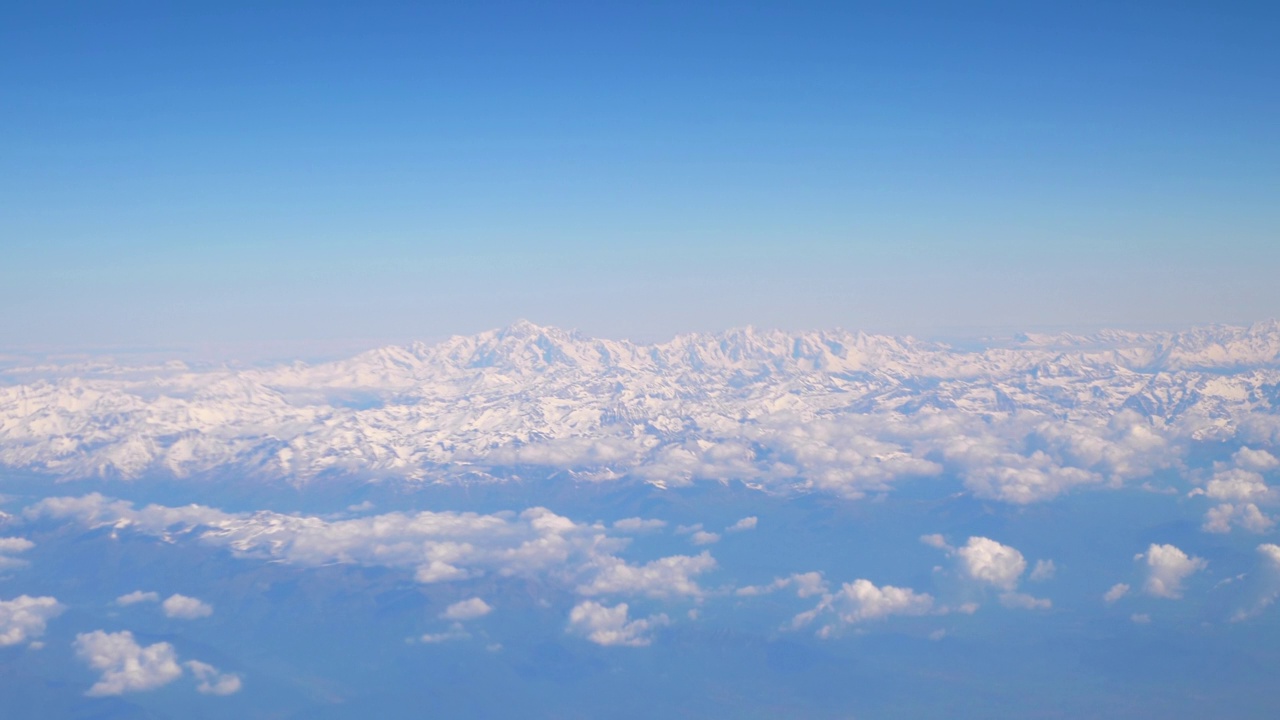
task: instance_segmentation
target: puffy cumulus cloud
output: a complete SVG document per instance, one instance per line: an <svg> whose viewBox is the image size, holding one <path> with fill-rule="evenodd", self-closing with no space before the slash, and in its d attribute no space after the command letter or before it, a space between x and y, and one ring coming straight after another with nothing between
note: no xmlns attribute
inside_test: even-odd
<svg viewBox="0 0 1280 720"><path fill-rule="evenodd" d="M138 644L130 631L110 633L99 630L88 633L78 634L73 646L77 656L92 668L101 672L101 676L86 694L90 696L112 696L126 693L152 690L167 684L182 676L183 672L174 647L166 641L143 647Z"/></svg>
<svg viewBox="0 0 1280 720"><path fill-rule="evenodd" d="M961 570L968 578L1006 590L1014 590L1027 566L1026 560L1018 550L985 537L970 537L967 544L955 551Z"/></svg>
<svg viewBox="0 0 1280 720"><path fill-rule="evenodd" d="M1128 595L1131 588L1128 584L1122 583L1117 583L1110 588L1103 596L1104 602L1111 604Z"/></svg>
<svg viewBox="0 0 1280 720"><path fill-rule="evenodd" d="M665 521L658 519L647 519L636 517L617 520L612 525L613 528L624 532L644 532L660 530L668 525Z"/></svg>
<svg viewBox="0 0 1280 720"><path fill-rule="evenodd" d="M119 605L123 606L127 606L145 602L152 603L160 602L160 595L153 591L145 591L138 590L118 597L115 602Z"/></svg>
<svg viewBox="0 0 1280 720"><path fill-rule="evenodd" d="M1204 559L1188 555L1180 549L1170 544L1151 544L1146 553L1135 556L1136 560L1144 560L1147 566L1147 575L1143 589L1147 594L1157 597L1176 599L1182 597L1184 581L1191 575L1207 567L1207 563Z"/></svg>
<svg viewBox="0 0 1280 720"><path fill-rule="evenodd" d="M629 607L625 602L611 607L592 601L585 601L573 607L570 613L567 631L585 638L591 642L604 646L648 646L652 641L650 634L652 630L669 624L669 618L664 614L654 615L643 619L629 620Z"/></svg>
<svg viewBox="0 0 1280 720"><path fill-rule="evenodd" d="M693 578L718 566L708 551L695 556L678 555L661 558L642 565L632 565L617 557L602 557L597 560L594 579L577 587L577 593L584 595L643 595L655 598L661 598L678 596L701 597L704 591Z"/></svg>
<svg viewBox="0 0 1280 720"><path fill-rule="evenodd" d="M1252 503L1238 504L1224 503L1207 510L1201 530L1212 533L1229 533L1234 525L1254 533L1261 534L1270 531L1276 523L1275 519L1262 512L1256 504Z"/></svg>
<svg viewBox="0 0 1280 720"><path fill-rule="evenodd" d="M736 590L735 594L743 597L765 595L794 585L797 597L805 598L826 593L828 589L827 584L821 573L815 572L799 573L783 578L777 578L772 582L766 585L752 586L745 586Z"/></svg>
<svg viewBox="0 0 1280 720"><path fill-rule="evenodd" d="M1013 609L1042 610L1051 609L1052 603L1050 599L1037 598L1031 595L1017 592L1007 592L1000 594L999 599L1000 603L1005 607Z"/></svg>
<svg viewBox="0 0 1280 720"><path fill-rule="evenodd" d="M1203 489L1193 490L1190 495L1203 495L1216 500L1255 502L1267 499L1272 493L1258 472L1237 468L1216 472Z"/></svg>
<svg viewBox="0 0 1280 720"><path fill-rule="evenodd" d="M161 608L166 617L177 619L197 619L210 616L214 613L212 606L196 598L177 594L173 594L162 602Z"/></svg>
<svg viewBox="0 0 1280 720"><path fill-rule="evenodd" d="M698 530L693 533L690 539L693 544L698 545L707 545L719 542L721 538L719 534L702 530Z"/></svg>
<svg viewBox="0 0 1280 720"><path fill-rule="evenodd" d="M726 528L726 532L740 532L757 529L758 519L755 515L743 518Z"/></svg>
<svg viewBox="0 0 1280 720"><path fill-rule="evenodd" d="M1243 469L1256 472L1266 472L1280 467L1280 460L1270 453L1264 450L1256 450L1246 447L1242 447L1233 454L1233 460L1236 466Z"/></svg>
<svg viewBox="0 0 1280 720"><path fill-rule="evenodd" d="M237 557L267 559L305 567L341 563L411 570L418 581L429 584L484 576L549 578L577 588L585 595L637 593L653 597L701 595L702 591L692 577L715 567L715 560L706 552L697 556L673 556L634 566L616 555L630 541L609 536L602 525L577 523L541 507L486 515L467 512L396 512L349 519L335 519L268 512L230 513L195 505L179 508L151 505L141 508L95 494L77 498L55 498L42 501L24 511L29 519L48 518L82 522L91 527L105 526L171 539L187 535L206 545L228 548Z"/></svg>
<svg viewBox="0 0 1280 720"><path fill-rule="evenodd" d="M35 547L35 543L25 538L17 537L0 537L0 571L25 567L28 563L23 559L12 557L13 555L23 553Z"/></svg>
<svg viewBox="0 0 1280 720"><path fill-rule="evenodd" d="M1053 560L1045 560L1043 559L1036 562L1028 578L1034 582L1041 582L1049 580L1055 577L1057 568Z"/></svg>
<svg viewBox="0 0 1280 720"><path fill-rule="evenodd" d="M129 630L111 633L100 630L91 632L78 634L73 644L76 656L101 674L98 681L85 693L92 697L117 696L127 693L150 691L166 685L183 676L185 668L191 671L197 682L196 690L202 694L229 695L238 692L243 683L237 674L223 673L213 666L195 659L182 663L173 645L164 641L143 647Z"/></svg>
<svg viewBox="0 0 1280 720"><path fill-rule="evenodd" d="M237 674L222 673L215 667L209 664L193 660L184 663L185 667L190 670L197 680L197 691L202 694L216 695L221 696L230 695L240 691L242 686L241 678Z"/></svg>
<svg viewBox="0 0 1280 720"><path fill-rule="evenodd" d="M10 600L0 602L0 647L19 644L43 635L48 621L62 613L66 608L54 598L45 596L39 597L22 595Z"/></svg>
<svg viewBox="0 0 1280 720"><path fill-rule="evenodd" d="M481 598L475 597L449 605L439 616L442 619L464 621L475 619L489 614L493 608Z"/></svg>
<svg viewBox="0 0 1280 720"><path fill-rule="evenodd" d="M882 619L895 615L926 615L934 610L934 597L925 593L918 593L911 589L887 585L878 587L867 579L858 579L851 583L845 583L838 592L823 594L818 604L811 610L798 614L793 618L791 626L797 629L809 625L819 618L834 618L818 630L819 637L830 637L843 626Z"/></svg>

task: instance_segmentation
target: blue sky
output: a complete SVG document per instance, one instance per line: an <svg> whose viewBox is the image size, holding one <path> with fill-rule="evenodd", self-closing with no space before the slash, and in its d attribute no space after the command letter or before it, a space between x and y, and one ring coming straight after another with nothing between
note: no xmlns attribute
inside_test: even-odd
<svg viewBox="0 0 1280 720"><path fill-rule="evenodd" d="M1249 321L1280 315L1277 109L1277 9L1270 3L741 3L729 10L711 4L275 3L30 3L7 6L0 28L0 305L0 332L9 348L220 348L248 354L433 337L501 325L521 317L609 336L653 337L750 323L787 327L833 326L942 335L1012 327L1153 326Z"/></svg>

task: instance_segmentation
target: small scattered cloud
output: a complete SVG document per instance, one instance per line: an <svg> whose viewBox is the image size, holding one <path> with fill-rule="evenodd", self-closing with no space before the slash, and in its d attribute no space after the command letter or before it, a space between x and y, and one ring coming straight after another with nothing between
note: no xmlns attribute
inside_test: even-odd
<svg viewBox="0 0 1280 720"><path fill-rule="evenodd" d="M15 645L42 636L49 621L62 613L66 608L54 598L45 596L39 597L22 595L10 600L0 602L0 647Z"/></svg>
<svg viewBox="0 0 1280 720"><path fill-rule="evenodd" d="M851 583L845 583L838 592L824 594L817 606L794 617L790 626L797 628L809 625L819 618L828 617L833 619L818 631L820 637L829 637L839 630L842 626L883 619L895 615L923 615L932 612L934 607L934 598L926 593L918 593L912 589L888 585L878 586L866 579L858 579Z"/></svg>
<svg viewBox="0 0 1280 720"><path fill-rule="evenodd" d="M28 561L12 556L26 552L35 547L35 543L25 538L17 537L0 537L0 571L20 568L28 565Z"/></svg>
<svg viewBox="0 0 1280 720"><path fill-rule="evenodd" d="M229 695L239 692L242 686L241 677L235 674L222 673L215 667L209 664L193 660L184 663L185 667L190 670L197 680L197 691L202 694L222 696Z"/></svg>
<svg viewBox="0 0 1280 720"><path fill-rule="evenodd" d="M827 592L827 584L821 573L816 572L799 573L783 578L776 578L771 584L756 586L746 586L736 590L735 594L743 597L764 595L794 585L797 597L806 598Z"/></svg>
<svg viewBox="0 0 1280 720"><path fill-rule="evenodd" d="M698 546L713 544L719 542L721 538L719 534L702 530L700 530L693 533L690 539L693 544Z"/></svg>
<svg viewBox="0 0 1280 720"><path fill-rule="evenodd" d="M1222 534L1229 533L1234 525L1256 534L1263 534L1270 531L1276 524L1275 518L1265 515L1255 503L1238 504L1224 503L1207 510L1201 529L1206 532Z"/></svg>
<svg viewBox="0 0 1280 720"><path fill-rule="evenodd" d="M101 678L85 693L92 697L114 696L126 693L153 690L179 678L183 673L173 646L165 641L144 647L140 646L129 631L110 633L97 630L89 633L78 634L73 645L76 656L101 673Z"/></svg>
<svg viewBox="0 0 1280 720"><path fill-rule="evenodd" d="M1127 595L1130 591L1130 585L1123 583L1117 583L1110 588L1103 596L1103 600L1108 604L1114 603Z"/></svg>
<svg viewBox="0 0 1280 720"><path fill-rule="evenodd" d="M450 605L438 616L442 619L464 621L475 619L489 614L493 609L489 604L479 597L474 597L469 599L457 602Z"/></svg>
<svg viewBox="0 0 1280 720"><path fill-rule="evenodd" d="M190 620L207 617L213 614L213 607L199 599L179 594L175 594L164 600L161 606L163 613L169 618Z"/></svg>
<svg viewBox="0 0 1280 720"><path fill-rule="evenodd" d="M1266 472L1280 467L1280 460L1267 451L1251 449L1247 447L1242 447L1233 454L1233 461L1238 467L1255 472Z"/></svg>
<svg viewBox="0 0 1280 720"><path fill-rule="evenodd" d="M646 532L659 530L667 526L666 521L659 519L648 519L637 517L619 519L612 524L612 528L625 532Z"/></svg>
<svg viewBox="0 0 1280 720"><path fill-rule="evenodd" d="M954 552L960 560L961 571L969 578L992 585L1003 590L1012 591L1016 586L1027 565L1026 560L1019 551L1011 547L985 537L970 537L967 544Z"/></svg>
<svg viewBox="0 0 1280 720"><path fill-rule="evenodd" d="M154 690L170 683L183 676L185 668L191 671L197 682L196 690L201 694L228 695L241 691L242 681L239 675L220 672L215 666L196 660L181 662L173 645L164 641L145 646L140 645L130 631L110 632L96 630L92 632L78 634L73 644L75 656L102 674L85 694L91 697L104 697Z"/></svg>
<svg viewBox="0 0 1280 720"><path fill-rule="evenodd" d="M940 534L927 534L920 537L921 543L944 551L948 553L952 553L956 550L948 544L944 536Z"/></svg>
<svg viewBox="0 0 1280 720"><path fill-rule="evenodd" d="M664 614L654 615L643 619L629 620L629 607L625 602L611 607L592 601L583 601L571 610L567 630L571 633L585 637L589 641L602 646L646 646L652 642L651 631L656 628L668 625L671 620Z"/></svg>
<svg viewBox="0 0 1280 720"><path fill-rule="evenodd" d="M160 601L160 597L158 593L153 591L144 591L138 590L118 597L115 601L117 605L128 606L140 603L156 603Z"/></svg>
<svg viewBox="0 0 1280 720"><path fill-rule="evenodd" d="M619 558L611 556L599 559L595 576L590 582L577 586L577 592L582 595L643 595L657 598L679 596L699 597L704 593L694 578L716 567L716 562L709 552L705 551L697 556L678 555L661 558L642 565L631 565Z"/></svg>
<svg viewBox="0 0 1280 720"><path fill-rule="evenodd" d="M1181 598L1183 591L1183 583L1189 576L1207 567L1207 563L1204 559L1188 555L1180 549L1170 544L1151 544L1146 553L1135 556L1136 560L1144 560L1147 566L1147 577L1143 588L1146 593L1155 597L1174 599Z"/></svg>
<svg viewBox="0 0 1280 720"><path fill-rule="evenodd" d="M471 637L460 622L455 622L445 632L437 633L427 633L420 636L419 641L426 644L437 644L457 640L467 639Z"/></svg>
<svg viewBox="0 0 1280 720"><path fill-rule="evenodd" d="M1042 582L1052 579L1056 574L1057 569L1053 560L1042 560L1037 561L1029 576L1029 580L1036 582Z"/></svg>
<svg viewBox="0 0 1280 720"><path fill-rule="evenodd" d="M1136 624L1149 624L1151 621L1151 615L1144 613L1135 613L1130 616L1131 621Z"/></svg>
<svg viewBox="0 0 1280 720"><path fill-rule="evenodd" d="M739 520L732 525L726 528L726 532L739 532L753 530L757 528L758 522L758 517L754 516L749 516Z"/></svg>
<svg viewBox="0 0 1280 720"><path fill-rule="evenodd" d="M1216 500L1240 502L1255 502L1268 498L1272 493L1259 473L1238 468L1234 468L1216 472L1204 488L1191 491L1190 496L1203 495Z"/></svg>
<svg viewBox="0 0 1280 720"><path fill-rule="evenodd" d="M35 543L29 539L18 537L0 537L0 555L10 555L25 552L35 547Z"/></svg>
<svg viewBox="0 0 1280 720"><path fill-rule="evenodd" d="M1005 607L1015 609L1038 610L1046 610L1052 608L1052 603L1050 599L1037 598L1029 594L1014 592L1002 593L999 597L1000 603Z"/></svg>

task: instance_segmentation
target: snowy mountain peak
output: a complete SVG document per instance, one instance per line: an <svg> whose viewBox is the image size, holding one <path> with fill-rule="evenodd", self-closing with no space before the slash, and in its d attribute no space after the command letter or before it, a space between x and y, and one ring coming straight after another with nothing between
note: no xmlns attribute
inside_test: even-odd
<svg viewBox="0 0 1280 720"><path fill-rule="evenodd" d="M1044 498L1078 485L1137 478L1179 458L1189 443L1242 438L1266 448L1280 440L1280 324L1196 328L1179 333L1099 333L1094 335L1020 336L1009 345L968 351L905 338L836 331L790 332L752 328L681 335L666 342L646 345L602 339L522 321L503 328L429 344L382 347L344 360L311 366L299 363L245 371L158 366L149 369L96 367L90 375L57 372L0 386L0 465L66 476L179 476L228 472L301 484L322 476L379 477L443 481L565 471L577 478L629 478L670 487L700 479L736 480L760 486L827 491L849 497L884 491L899 477L957 473L977 494L1019 502Z"/></svg>

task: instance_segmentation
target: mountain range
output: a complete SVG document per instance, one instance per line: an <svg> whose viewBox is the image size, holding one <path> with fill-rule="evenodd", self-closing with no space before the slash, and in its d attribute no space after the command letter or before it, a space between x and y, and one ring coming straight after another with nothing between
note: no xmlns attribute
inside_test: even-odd
<svg viewBox="0 0 1280 720"><path fill-rule="evenodd" d="M738 482L776 492L830 492L849 499L887 491L904 478L953 477L979 496L1018 503L1044 500L1081 485L1118 486L1172 467L1193 482L1196 450L1245 445L1264 448L1280 443L1280 321L1243 327L1207 326L1178 332L1024 335L967 349L936 342L836 330L801 332L747 329L682 335L657 345L602 339L522 321L508 327L429 345L388 346L334 362L254 368L192 368L179 362L137 367L107 361L8 368L0 380L0 466L61 478L238 476L297 485L344 477L414 484L488 481L560 474L580 482L639 481L669 487L702 480Z"/></svg>

